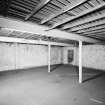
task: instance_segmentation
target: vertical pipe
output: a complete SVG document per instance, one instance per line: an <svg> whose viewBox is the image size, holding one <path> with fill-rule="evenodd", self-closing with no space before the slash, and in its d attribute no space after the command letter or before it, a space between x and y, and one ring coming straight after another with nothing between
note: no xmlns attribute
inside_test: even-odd
<svg viewBox="0 0 105 105"><path fill-rule="evenodd" d="M82 41L79 41L79 83L82 83Z"/></svg>
<svg viewBox="0 0 105 105"><path fill-rule="evenodd" d="M50 63L52 62L50 62L51 58L51 46L49 42L48 47L48 72L51 72L50 64L51 65Z"/></svg>

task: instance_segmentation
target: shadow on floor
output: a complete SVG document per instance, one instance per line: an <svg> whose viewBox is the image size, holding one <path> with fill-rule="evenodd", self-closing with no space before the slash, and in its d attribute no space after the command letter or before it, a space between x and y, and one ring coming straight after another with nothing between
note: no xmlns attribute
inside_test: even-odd
<svg viewBox="0 0 105 105"><path fill-rule="evenodd" d="M86 77L83 81L83 83L86 82L99 78L102 76L105 76L105 71L95 69L89 68L87 68L83 67L83 74L85 77L86 75L87 74L92 74L90 77L89 75L87 79ZM77 66L75 66L75 72L79 77L79 67ZM84 74L85 74L85 75L84 75Z"/></svg>
<svg viewBox="0 0 105 105"><path fill-rule="evenodd" d="M105 76L105 72L100 72L102 73L97 74L94 76L90 77L87 79L83 80L83 82L85 82L93 80L103 76Z"/></svg>
<svg viewBox="0 0 105 105"><path fill-rule="evenodd" d="M59 65L55 65L51 66L51 72L58 68L59 67L63 65L61 64L57 64Z"/></svg>

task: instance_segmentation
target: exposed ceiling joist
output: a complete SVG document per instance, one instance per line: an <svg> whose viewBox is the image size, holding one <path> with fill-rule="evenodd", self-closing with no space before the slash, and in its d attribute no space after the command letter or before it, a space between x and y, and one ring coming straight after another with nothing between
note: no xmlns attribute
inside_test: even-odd
<svg viewBox="0 0 105 105"><path fill-rule="evenodd" d="M88 32L92 33L90 32L98 32L105 31L105 27L103 27L101 28L92 30L84 32L84 33Z"/></svg>
<svg viewBox="0 0 105 105"><path fill-rule="evenodd" d="M91 8L83 12L76 16L69 18L71 17L69 17L65 19L61 22L61 21L53 25L50 29L53 29L57 27L58 26L71 21L85 15L93 12L105 6L105 3L101 4L91 9Z"/></svg>
<svg viewBox="0 0 105 105"><path fill-rule="evenodd" d="M97 36L98 37L105 38L105 32L96 34L95 33L89 34L80 34L83 36L90 36L88 37L92 36L96 37ZM104 40L104 39L103 38L103 40Z"/></svg>
<svg viewBox="0 0 105 105"><path fill-rule="evenodd" d="M87 19L82 20L74 23L72 25L69 23L63 26L62 29L74 28L72 27L77 26L84 24L94 21L98 20L102 18L105 18L105 13L102 14L100 14L97 16L91 17Z"/></svg>
<svg viewBox="0 0 105 105"><path fill-rule="evenodd" d="M79 1L77 4L77 2L71 5L72 4L69 4L63 8L59 11L54 14L52 14L48 17L42 20L41 24L43 24L48 21L49 21L54 18L72 9L75 8L80 5L89 0L83 0Z"/></svg>
<svg viewBox="0 0 105 105"><path fill-rule="evenodd" d="M76 34L69 33L62 31L54 29L55 30L46 31L44 30L48 30L48 27L46 27L35 24L21 21L8 18L0 17L0 27L7 28L11 29L18 30L21 32L25 32L37 34L44 36L42 35L47 36L51 36L55 38L58 37L56 38L61 38L70 40L74 40L78 41L81 40L82 41L95 43L99 41L100 40L96 40L94 39L81 36L80 36Z"/></svg>
<svg viewBox="0 0 105 105"><path fill-rule="evenodd" d="M90 38L99 39L102 41L104 41L103 37L95 36L97 35L84 35ZM82 33L81 36L84 36ZM100 42L99 41L99 43L100 43Z"/></svg>
<svg viewBox="0 0 105 105"><path fill-rule="evenodd" d="M88 32L80 33L83 34L92 34L92 33L96 34L105 32L105 28L103 29L97 30Z"/></svg>
<svg viewBox="0 0 105 105"><path fill-rule="evenodd" d="M104 41L103 37L97 36L90 36L88 37L99 39L102 41Z"/></svg>
<svg viewBox="0 0 105 105"><path fill-rule="evenodd" d="M45 41L58 42L71 44L73 42L74 43L80 40L83 41L88 42L92 42L94 38L95 39L99 39L100 41L105 40L104 34L105 32L104 30L105 26L105 0L50 0L19 0L2 0L0 1L0 5L1 7L0 12L2 12L0 18L0 25L1 27L0 32L0 36L11 37L18 38L22 38L32 40L40 40L38 39ZM25 18L29 19L29 21L25 21L24 22ZM102 38L96 38L95 35L99 37L99 36ZM29 15L29 18L25 17ZM43 25L39 24L42 22ZM33 23L28 23L28 22L32 22ZM13 32L11 31L13 28ZM93 41L96 42L96 40Z"/></svg>
<svg viewBox="0 0 105 105"><path fill-rule="evenodd" d="M82 36L87 36L87 37L99 39L104 41L105 36L102 35L104 34L79 34Z"/></svg>
<svg viewBox="0 0 105 105"><path fill-rule="evenodd" d="M38 4L40 5L38 5L32 10L34 11L30 11L32 12L26 16L25 20L27 20L36 13L48 3L52 0L41 0L42 1Z"/></svg>
<svg viewBox="0 0 105 105"><path fill-rule="evenodd" d="M78 31L74 31L80 33L93 31L95 30L99 30L103 28L105 29L105 24L98 26L94 27L96 26L88 28L79 30Z"/></svg>
<svg viewBox="0 0 105 105"><path fill-rule="evenodd" d="M71 31L76 31L89 28L92 27L99 25L101 25L105 24L105 20L101 20L101 21L98 22L98 21L91 23L86 24L83 26L79 26L71 29Z"/></svg>
<svg viewBox="0 0 105 105"><path fill-rule="evenodd" d="M105 37L98 35L91 35L90 37L100 38L102 41L103 37L104 39Z"/></svg>

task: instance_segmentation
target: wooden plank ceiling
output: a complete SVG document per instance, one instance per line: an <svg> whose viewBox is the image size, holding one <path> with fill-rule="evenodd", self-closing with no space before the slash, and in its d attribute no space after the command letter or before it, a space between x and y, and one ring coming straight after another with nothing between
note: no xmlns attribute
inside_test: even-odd
<svg viewBox="0 0 105 105"><path fill-rule="evenodd" d="M0 14L4 16L16 18L26 21L29 21L34 22L38 24L48 26L49 28L49 30L57 28L55 29L57 29L68 32L69 33L74 33L79 35L93 38L98 39L102 41L105 41L105 0L1 0L0 3ZM25 33L20 33L20 37L40 38L40 35L28 35L30 34L25 35ZM9 31L11 34L13 36L18 34L18 32L13 31ZM44 40L47 40L48 38L44 36L43 35ZM55 39L51 38L50 40L57 40L59 39ZM60 41L62 40L61 38ZM67 41L66 39L65 42Z"/></svg>

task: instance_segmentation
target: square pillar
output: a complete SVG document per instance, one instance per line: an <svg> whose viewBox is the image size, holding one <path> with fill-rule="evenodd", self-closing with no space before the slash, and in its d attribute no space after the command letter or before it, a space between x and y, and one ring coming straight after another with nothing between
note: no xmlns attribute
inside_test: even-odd
<svg viewBox="0 0 105 105"><path fill-rule="evenodd" d="M50 63L51 57L51 44L49 42L48 47L48 72L51 72L51 67L50 69L51 61Z"/></svg>
<svg viewBox="0 0 105 105"><path fill-rule="evenodd" d="M82 41L79 41L79 83L82 83Z"/></svg>

